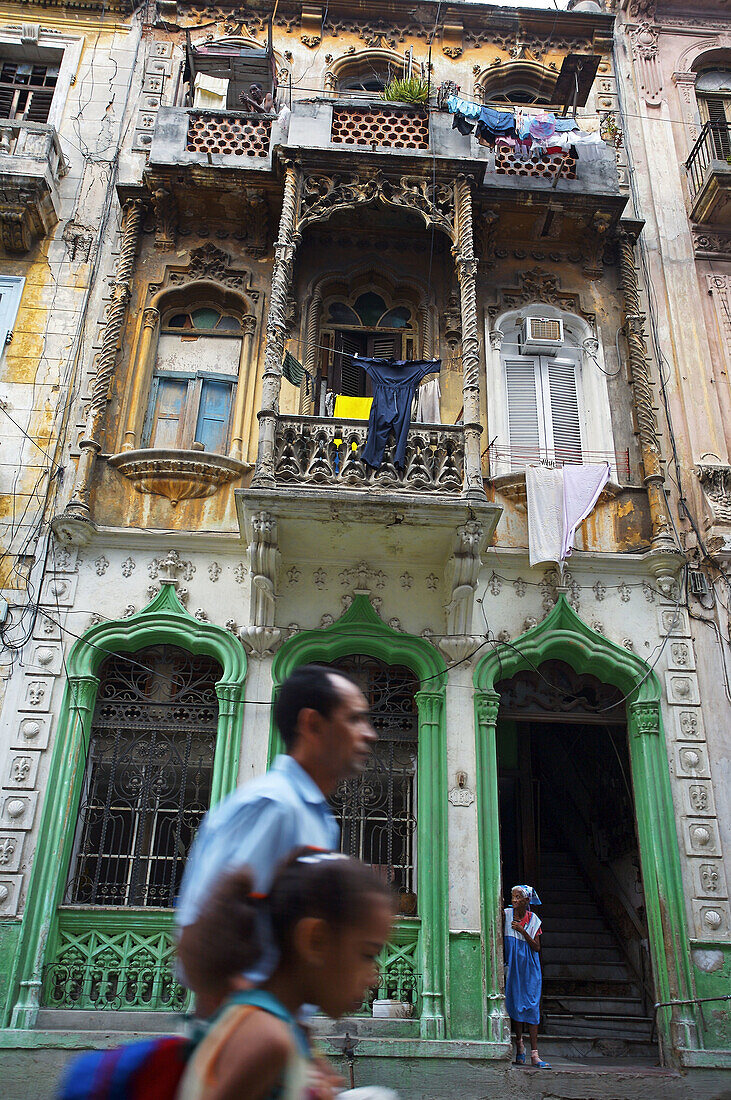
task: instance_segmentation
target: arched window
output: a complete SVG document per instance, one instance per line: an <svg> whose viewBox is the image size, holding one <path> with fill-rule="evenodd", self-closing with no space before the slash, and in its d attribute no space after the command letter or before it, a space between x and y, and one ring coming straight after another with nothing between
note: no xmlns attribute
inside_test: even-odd
<svg viewBox="0 0 731 1100"><path fill-rule="evenodd" d="M143 649L129 655L109 655L99 671L100 684L89 736L89 747L66 898L71 905L172 907L178 891L187 853L199 823L209 806L219 707L214 684L222 677L217 661L167 644Z"/></svg>
<svg viewBox="0 0 731 1100"><path fill-rule="evenodd" d="M142 445L146 447L185 449L197 444L207 451L223 453L227 449L234 389L238 378L242 342L241 319L206 302L187 309L174 308L162 317L147 415L142 434Z"/></svg>
<svg viewBox="0 0 731 1100"><path fill-rule="evenodd" d="M373 866L398 895L400 910L405 915L415 915L417 907L416 882L416 858L418 718L415 698L418 682L412 671L404 666L390 666L371 657L351 656L334 662L333 667L343 670L356 679L368 700L373 724L379 736L366 770L355 778L341 781L331 801L341 827L341 850Z"/></svg>
<svg viewBox="0 0 731 1100"><path fill-rule="evenodd" d="M347 300L331 301L325 310L322 340L325 360L323 374L327 375L327 388L335 393L351 396L370 396L370 381L353 356L357 355L399 359L413 359L416 353L416 334L413 309L407 304L387 302L384 296L373 289L359 293Z"/></svg>
<svg viewBox="0 0 731 1100"><path fill-rule="evenodd" d="M714 70L701 73L696 80L696 92L701 118L704 123L710 123L716 155L723 160L731 159L731 70Z"/></svg>
<svg viewBox="0 0 731 1100"><path fill-rule="evenodd" d="M385 87L394 79L401 79L404 75L404 61L380 56L371 57L366 56L355 59L350 63L342 67L338 75L337 84L338 91L350 97L379 98Z"/></svg>
<svg viewBox="0 0 731 1100"><path fill-rule="evenodd" d="M535 62L519 61L491 69L484 77L481 84L484 103L522 105L540 105L547 106L553 103L557 73Z"/></svg>

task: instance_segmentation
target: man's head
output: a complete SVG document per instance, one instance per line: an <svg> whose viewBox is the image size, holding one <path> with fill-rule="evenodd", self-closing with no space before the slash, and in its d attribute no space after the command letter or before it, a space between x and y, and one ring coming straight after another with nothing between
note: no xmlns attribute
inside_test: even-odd
<svg viewBox="0 0 731 1100"><path fill-rule="evenodd" d="M252 83L249 88L248 96L255 102L261 104L264 98L263 87L257 83Z"/></svg>
<svg viewBox="0 0 731 1100"><path fill-rule="evenodd" d="M274 707L274 717L288 753L296 758L313 776L319 784L334 787L338 780L362 772L377 736L371 725L368 704L357 683L344 673L317 665L306 665L296 669L277 691Z"/></svg>

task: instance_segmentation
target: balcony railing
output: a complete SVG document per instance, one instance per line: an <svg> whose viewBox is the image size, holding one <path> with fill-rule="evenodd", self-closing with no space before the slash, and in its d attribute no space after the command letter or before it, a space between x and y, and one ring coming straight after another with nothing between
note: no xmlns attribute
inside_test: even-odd
<svg viewBox="0 0 731 1100"><path fill-rule="evenodd" d="M412 427L409 432L404 469L395 466L393 439L387 446L381 467L377 470L367 467L361 458L368 426L361 421L302 416L281 416L278 421L275 439L275 476L278 483L334 489L342 488L451 494L461 489L463 479L464 443L462 426L432 426Z"/></svg>
<svg viewBox="0 0 731 1100"><path fill-rule="evenodd" d="M268 157L273 117L237 112L204 111L195 109L188 112L187 152L204 153L241 157Z"/></svg>
<svg viewBox="0 0 731 1100"><path fill-rule="evenodd" d="M38 238L43 238L58 221L60 206L57 184L67 169L54 126L22 120L4 120L0 121L0 191L3 201L0 205L0 230L4 247L10 253L26 253Z"/></svg>
<svg viewBox="0 0 731 1100"><path fill-rule="evenodd" d="M596 451L558 448L549 450L528 446L504 446L497 443L490 447L491 466L498 477L501 473L523 471L528 465L540 465L554 468L558 468L568 465L584 465L609 463L612 470L612 477L617 479L621 484L629 484L631 477L631 471L629 450L617 451Z"/></svg>
<svg viewBox="0 0 731 1100"><path fill-rule="evenodd" d="M724 121L712 121L705 124L686 162L686 169L692 207L690 214L692 220L702 223L715 222L722 224L731 224L731 205L727 201L731 187L731 123Z"/></svg>

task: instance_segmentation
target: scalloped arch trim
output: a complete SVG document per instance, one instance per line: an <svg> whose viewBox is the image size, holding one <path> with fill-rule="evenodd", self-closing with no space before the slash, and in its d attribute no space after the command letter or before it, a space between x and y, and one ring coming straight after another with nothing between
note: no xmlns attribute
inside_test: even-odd
<svg viewBox="0 0 731 1100"><path fill-rule="evenodd" d="M337 621L327 628L299 632L281 648L273 663L272 678L275 685L280 684L296 667L309 662L329 663L340 657L357 654L371 656L390 664L402 664L411 668L421 682L421 690L441 691L445 688L447 679L445 662L437 650L422 638L394 630L382 621L366 595L360 594L355 596L352 604Z"/></svg>
<svg viewBox="0 0 731 1100"><path fill-rule="evenodd" d="M543 621L522 635L510 647L502 646L485 656L477 665L474 675L474 685L479 691L492 692L497 681L507 679L526 669L530 669L549 659L565 660L578 674L590 673L617 687L629 697L628 702L658 703L661 696L660 683L652 668L640 658L595 631L582 620L561 594L554 608Z"/></svg>
<svg viewBox="0 0 731 1100"><path fill-rule="evenodd" d="M146 606L128 618L99 623L92 627L74 643L68 658L68 679L95 675L103 660L110 654L117 652L129 653L148 646L163 643L177 645L197 654L204 654L217 660L223 669L220 683L244 685L247 667L246 654L240 641L227 631L215 625L197 620L182 606L173 584L163 583L160 590Z"/></svg>

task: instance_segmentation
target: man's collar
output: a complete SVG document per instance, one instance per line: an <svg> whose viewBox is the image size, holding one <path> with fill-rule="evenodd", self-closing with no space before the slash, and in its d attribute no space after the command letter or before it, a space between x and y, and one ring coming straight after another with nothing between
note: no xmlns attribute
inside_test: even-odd
<svg viewBox="0 0 731 1100"><path fill-rule="evenodd" d="M327 802L323 793L312 778L293 757L287 754L281 754L276 757L271 766L271 770L285 774L293 786L305 801L312 804L322 804Z"/></svg>

